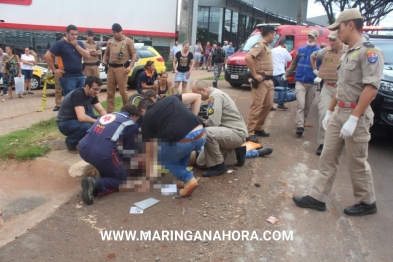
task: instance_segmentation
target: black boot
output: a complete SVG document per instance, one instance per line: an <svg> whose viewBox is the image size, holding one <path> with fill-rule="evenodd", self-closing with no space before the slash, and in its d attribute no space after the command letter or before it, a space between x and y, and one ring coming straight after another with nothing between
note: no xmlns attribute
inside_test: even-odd
<svg viewBox="0 0 393 262"><path fill-rule="evenodd" d="M222 163L212 167L208 168L207 171L203 172L202 176L205 177L211 177L218 176L222 174L226 171L226 167L224 162Z"/></svg>
<svg viewBox="0 0 393 262"><path fill-rule="evenodd" d="M300 136L303 135L304 129L303 127L297 127L296 132L296 134Z"/></svg>
<svg viewBox="0 0 393 262"><path fill-rule="evenodd" d="M255 135L251 135L245 139L247 140L245 141L250 141L256 143L258 143L258 140Z"/></svg>
<svg viewBox="0 0 393 262"><path fill-rule="evenodd" d="M261 156L270 155L273 151L274 150L270 147L265 147L258 149L258 150L260 158Z"/></svg>
<svg viewBox="0 0 393 262"><path fill-rule="evenodd" d="M212 84L214 88L217 88L217 82L213 82Z"/></svg>
<svg viewBox="0 0 393 262"><path fill-rule="evenodd" d="M296 196L293 197L293 200L297 206L304 208L309 208L314 209L318 211L326 211L326 204L323 202L319 201L308 195L304 197Z"/></svg>
<svg viewBox="0 0 393 262"><path fill-rule="evenodd" d="M351 216L362 216L368 214L375 214L377 211L376 202L375 202L370 205L362 204L364 203L358 204L351 206L344 209L344 213Z"/></svg>
<svg viewBox="0 0 393 262"><path fill-rule="evenodd" d="M235 149L236 154L237 162L235 165L235 166L239 166L240 167L244 165L246 157L246 146L242 146Z"/></svg>
<svg viewBox="0 0 393 262"><path fill-rule="evenodd" d="M263 130L261 131L257 131L256 129L255 134L256 136L269 137L270 135L271 134Z"/></svg>
<svg viewBox="0 0 393 262"><path fill-rule="evenodd" d="M101 184L99 180L99 178L91 177L84 177L81 182L82 190L82 198L85 203L89 205L93 204L93 197L96 197L101 191Z"/></svg>

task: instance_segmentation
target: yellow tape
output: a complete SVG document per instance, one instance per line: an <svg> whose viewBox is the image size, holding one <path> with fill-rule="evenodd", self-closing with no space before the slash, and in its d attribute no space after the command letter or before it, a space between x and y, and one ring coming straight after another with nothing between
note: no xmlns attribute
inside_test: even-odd
<svg viewBox="0 0 393 262"><path fill-rule="evenodd" d="M49 74L45 80L44 83L42 94L42 99L41 108L36 112L44 112L44 110L46 107L46 94L47 86L48 84L52 85L56 82L54 80L54 76L53 74Z"/></svg>

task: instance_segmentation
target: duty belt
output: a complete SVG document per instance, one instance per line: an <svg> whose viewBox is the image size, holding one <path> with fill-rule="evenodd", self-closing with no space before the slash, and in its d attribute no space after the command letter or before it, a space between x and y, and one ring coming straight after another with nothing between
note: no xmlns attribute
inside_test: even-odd
<svg viewBox="0 0 393 262"><path fill-rule="evenodd" d="M117 64L109 63L108 66L110 67L117 68L121 67L125 67L125 65L123 64Z"/></svg>
<svg viewBox="0 0 393 262"><path fill-rule="evenodd" d="M205 136L205 131L204 129L201 133L196 136L192 138L184 138L178 141L181 143L192 142L196 140Z"/></svg>
<svg viewBox="0 0 393 262"><path fill-rule="evenodd" d="M355 109L357 104L356 102L351 102L341 101L337 101L337 105L340 107L345 108L350 108Z"/></svg>
<svg viewBox="0 0 393 262"><path fill-rule="evenodd" d="M83 64L86 66L99 66L100 62L98 61L93 63L88 63L84 62Z"/></svg>
<svg viewBox="0 0 393 262"><path fill-rule="evenodd" d="M267 75L264 73L257 73L263 76L263 81L268 80L272 80L273 78L273 76L271 75Z"/></svg>

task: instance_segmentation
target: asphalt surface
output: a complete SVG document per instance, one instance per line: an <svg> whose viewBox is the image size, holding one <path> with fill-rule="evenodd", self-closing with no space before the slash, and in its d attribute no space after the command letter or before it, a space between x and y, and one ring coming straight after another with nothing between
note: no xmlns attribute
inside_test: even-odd
<svg viewBox="0 0 393 262"><path fill-rule="evenodd" d="M190 198L178 199L162 195L158 192L144 193L116 193L94 200L92 207L82 204L80 192L75 194L53 214L19 237L0 249L0 261L206 261L392 261L393 253L391 246L393 242L392 215L391 204L393 200L393 168L392 139L378 138L369 143L369 162L372 168L379 213L363 217L348 217L342 212L345 207L354 204L352 189L345 158L342 161L325 213L296 207L292 200L293 195L308 194L314 177L318 170L319 157L315 155L317 128L317 97L312 107L304 136L299 138L295 134L295 120L296 102L290 103L287 111L278 110L270 113L266 130L272 134L269 138L259 139L263 146L271 146L275 149L271 156L249 159L243 167L234 169L234 173L212 178L202 178L200 169L194 168L194 173L199 179L200 186ZM138 236L140 230L159 230L190 230L194 233L204 230L219 231L237 230L256 231L259 239L266 232L292 232L293 239L276 241L272 240L206 241L195 240L187 241L114 241L102 241L100 230L136 230ZM234 90L224 81L219 83L219 88L229 93L234 100L246 121L251 98L249 87ZM162 201L145 210L143 214L129 214L131 206L136 202L151 197ZM272 215L280 220L273 225L265 220ZM75 178L75 185L80 181Z"/></svg>

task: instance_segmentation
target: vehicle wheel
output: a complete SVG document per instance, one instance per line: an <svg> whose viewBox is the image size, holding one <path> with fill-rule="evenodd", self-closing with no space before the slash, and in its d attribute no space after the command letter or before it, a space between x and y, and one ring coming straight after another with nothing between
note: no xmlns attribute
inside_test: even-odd
<svg viewBox="0 0 393 262"><path fill-rule="evenodd" d="M40 88L41 84L40 78L39 78L35 76L33 76L31 80L31 88L32 90L36 90Z"/></svg>
<svg viewBox="0 0 393 262"><path fill-rule="evenodd" d="M127 102L131 102L134 105L138 106L139 102L144 98L143 95L141 95L137 93L138 94L134 94L129 97L129 101Z"/></svg>
<svg viewBox="0 0 393 262"><path fill-rule="evenodd" d="M235 88L239 88L244 84L240 83L230 83L231 86Z"/></svg>

